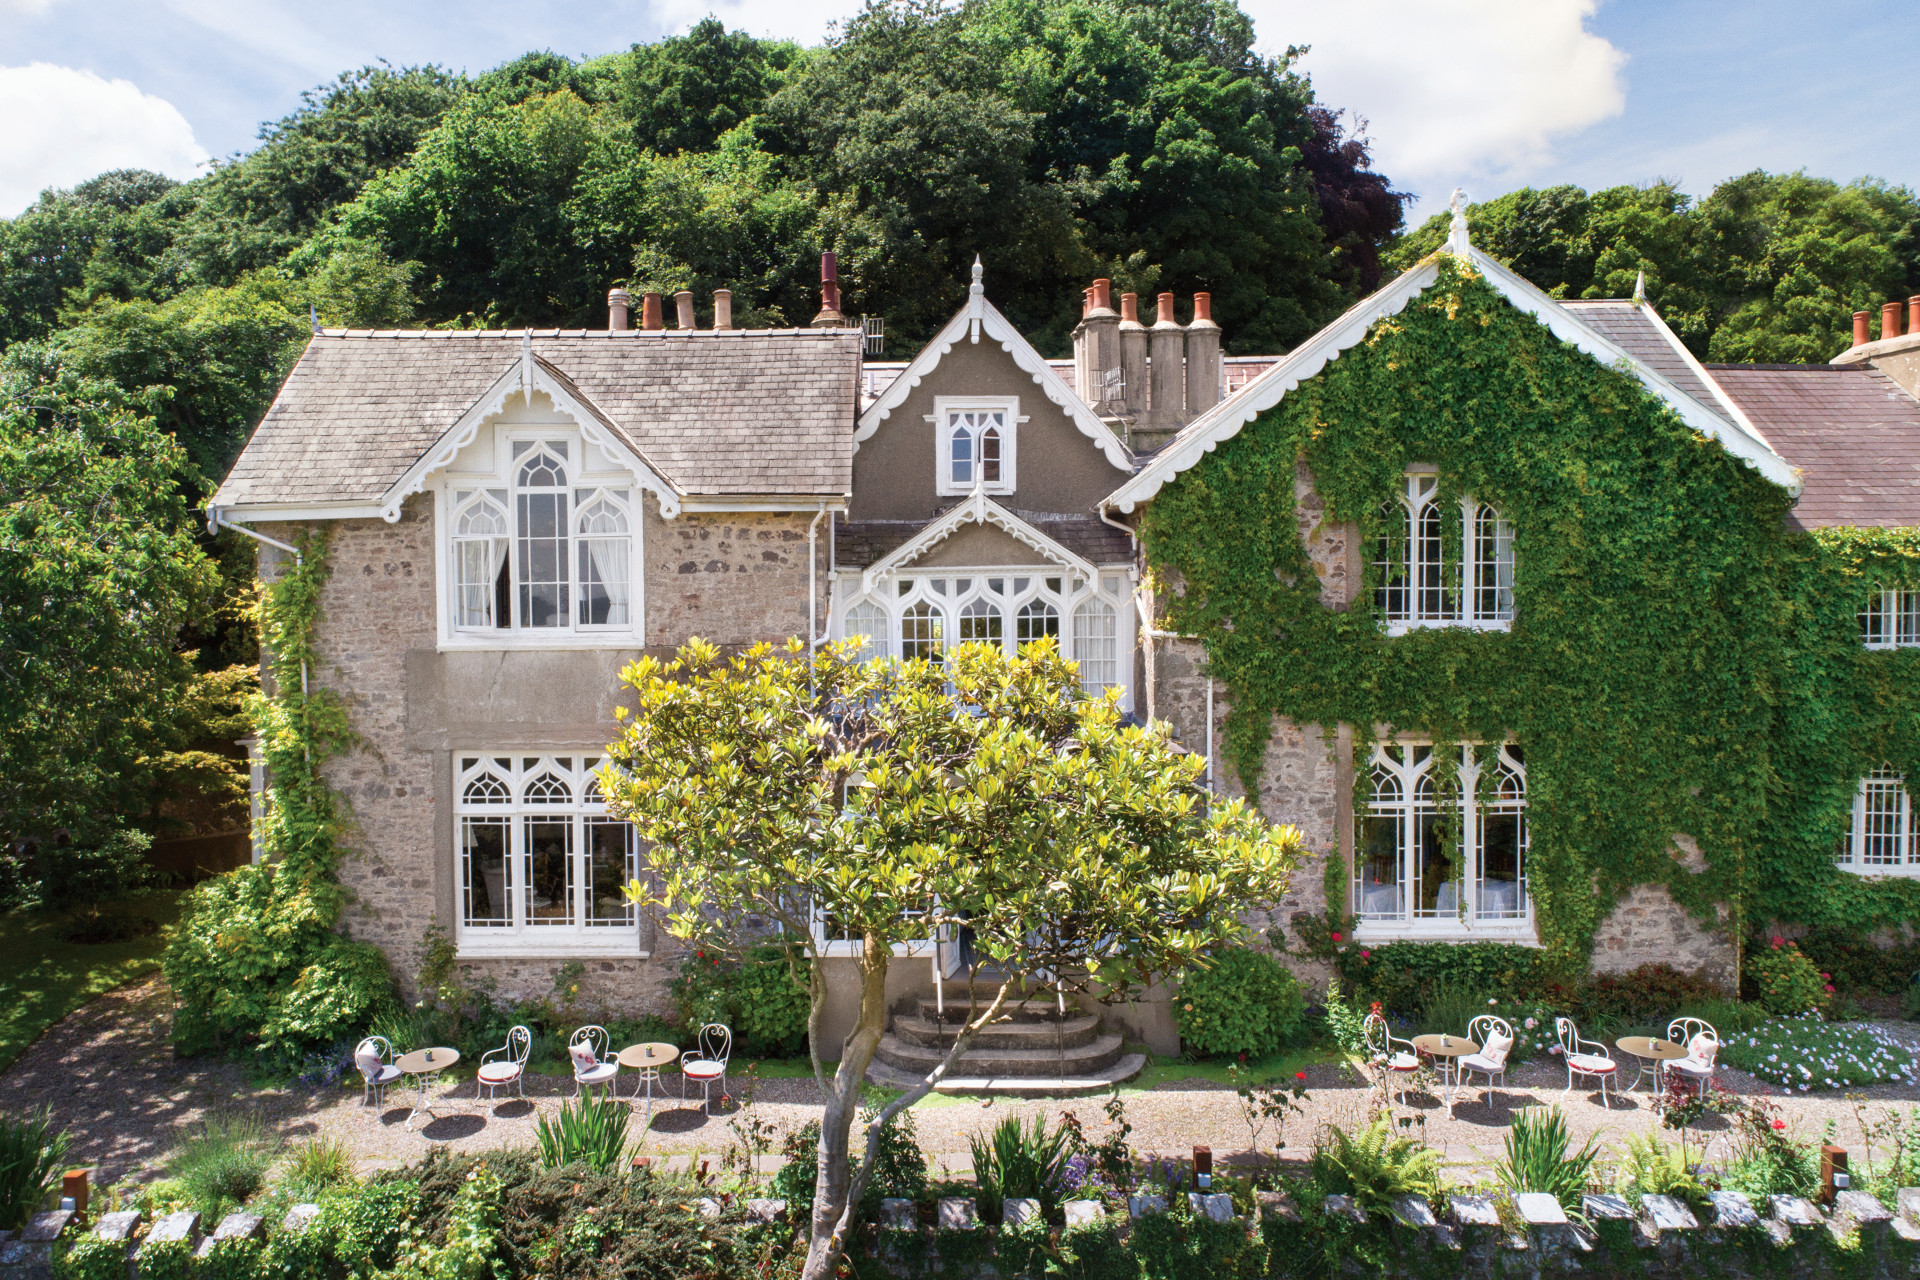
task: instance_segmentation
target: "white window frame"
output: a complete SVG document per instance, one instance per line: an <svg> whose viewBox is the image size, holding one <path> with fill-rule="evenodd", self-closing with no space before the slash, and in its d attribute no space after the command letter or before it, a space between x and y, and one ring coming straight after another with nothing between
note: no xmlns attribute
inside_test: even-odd
<svg viewBox="0 0 1920 1280"><path fill-rule="evenodd" d="M1836 854L1836 864L1853 873L1866 876L1920 877L1920 832L1916 832L1914 807L1905 776L1890 766L1881 765L1859 781L1849 812L1849 823Z"/></svg>
<svg viewBox="0 0 1920 1280"><path fill-rule="evenodd" d="M1479 630L1510 630L1514 618L1512 525L1495 507L1466 495L1459 500L1461 547L1466 561L1455 585L1448 585L1450 562L1445 558L1446 523L1452 516L1439 506L1439 476L1434 470L1409 469L1395 498L1399 511L1385 513L1402 521L1402 530L1383 530L1375 546L1376 606L1390 636L1434 627L1461 627ZM1394 532L1405 532L1404 558L1391 563L1385 558ZM1429 528L1428 513L1437 513L1436 528ZM1482 512L1489 517L1483 530Z"/></svg>
<svg viewBox="0 0 1920 1280"><path fill-rule="evenodd" d="M1869 649L1891 649L1920 646L1920 591L1886 590L1874 592L1858 615L1862 644Z"/></svg>
<svg viewBox="0 0 1920 1280"><path fill-rule="evenodd" d="M969 606L990 605L1000 610L1000 639L1006 653L1016 653L1020 643L1020 609L1028 604L1044 604L1056 611L1058 648L1067 659L1080 662L1086 641L1105 639L1079 635L1083 607L1095 602L1112 610L1112 682L1095 687L1090 679L1082 679L1082 690L1096 697L1108 687L1120 688L1123 708L1133 706L1131 574L1123 568L1103 568L1093 580L1053 564L900 572L879 580L871 594L861 594L859 575L843 575L836 593L832 634L842 639L868 635L867 656L907 657L909 638L903 628L910 611L923 607L931 611L942 647L963 643L963 618ZM872 628L883 624L885 636L874 636Z"/></svg>
<svg viewBox="0 0 1920 1280"><path fill-rule="evenodd" d="M1020 416L1018 397L957 397L937 396L931 421L935 424L935 491L939 496L964 496L978 489L990 495L1006 495L1015 492L1016 486L1018 428L1026 419ZM977 475L980 464L980 451L976 442L973 452L974 475L964 482L954 479L951 465L953 440L961 426L960 415L990 413L1003 415L1000 468L1002 473L997 481L978 482Z"/></svg>
<svg viewBox="0 0 1920 1280"><path fill-rule="evenodd" d="M639 841L631 825L614 819L599 796L593 773L605 759L603 750L532 751L500 748L452 752L456 943L460 956L642 956L643 922L637 909L627 905L624 920L593 919L589 828L613 824L626 829L626 878L644 875ZM531 871L530 823L567 824L571 844L567 872L571 916L567 923L536 923ZM505 825L504 867L497 883L469 863L466 834L475 825ZM542 802L529 793L549 777L565 784L569 798L565 803ZM490 789L506 793L504 802L488 802L474 797ZM492 915L495 891L507 901L503 919ZM489 913L475 915L476 881Z"/></svg>
<svg viewBox="0 0 1920 1280"><path fill-rule="evenodd" d="M1431 744L1415 742L1376 743L1364 769L1355 771L1354 787L1367 787L1369 799L1363 810L1356 805L1355 844L1349 878L1349 908L1357 918L1355 941L1382 942L1393 940L1496 940L1536 944L1534 901L1528 889L1528 822L1525 762L1515 744L1461 746L1458 844L1446 853L1460 862L1460 873L1433 887L1432 907L1422 907L1414 861L1422 819L1430 820L1428 839L1442 839L1437 829L1442 813L1435 796L1433 771L1438 761ZM1513 883L1515 905L1489 909L1484 859L1489 822L1518 815L1518 863ZM1364 834L1369 820L1396 823L1392 897L1381 894L1388 881L1369 879ZM1518 796L1503 783L1517 780Z"/></svg>
<svg viewBox="0 0 1920 1280"><path fill-rule="evenodd" d="M564 425L500 424L494 430L490 470L444 471L435 484L437 600L441 649L580 649L637 648L645 645L646 589L643 491L633 474L590 465L597 453L576 429ZM515 456L516 445L565 447L566 485L561 489L566 509L566 555L567 609L558 626L530 627L523 623L519 468L525 456ZM493 616L483 625L463 624L460 520L483 499L504 510L507 523L508 625L503 628ZM581 621L581 611L590 597L579 559L587 543L598 539L624 537L627 542L627 622L594 624ZM603 498L618 509L626 521L626 534L591 534L582 532L581 514Z"/></svg>

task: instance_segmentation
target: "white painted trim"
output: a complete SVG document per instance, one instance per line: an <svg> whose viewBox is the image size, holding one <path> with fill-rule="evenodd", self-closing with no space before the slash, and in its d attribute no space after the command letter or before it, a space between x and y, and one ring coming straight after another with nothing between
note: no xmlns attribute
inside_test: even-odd
<svg viewBox="0 0 1920 1280"><path fill-rule="evenodd" d="M248 522L295 522L317 520L371 519L385 518L386 508L378 504L353 503L331 504L268 504L210 504L209 511L217 510L221 519Z"/></svg>
<svg viewBox="0 0 1920 1280"><path fill-rule="evenodd" d="M655 492L663 518L673 519L680 513L680 495L632 446L605 426L605 414L575 398L550 376L539 359L531 360L531 391L526 390L523 360L515 358L481 398L435 441L381 497L381 517L394 523L406 496L425 491L429 479L447 466L473 442L485 421L501 413L509 396L525 393L530 404L532 390L548 393L558 411L572 418L581 437L629 467L637 487Z"/></svg>
<svg viewBox="0 0 1920 1280"><path fill-rule="evenodd" d="M797 513L816 514L824 504L827 511L845 514L851 495L835 495L810 499L772 498L702 498L694 496L683 496L680 501L680 509L683 514L753 513Z"/></svg>
<svg viewBox="0 0 1920 1280"><path fill-rule="evenodd" d="M967 523L992 524L1066 570L1097 581L1098 571L1095 566L1016 516L984 494L977 491L966 501L961 503L882 559L867 567L861 575L861 594L871 594L880 578L904 569ZM1018 566L1003 566L1001 571L1010 573Z"/></svg>
<svg viewBox="0 0 1920 1280"><path fill-rule="evenodd" d="M1679 357L1710 391L1722 412L1755 439L1772 447L1764 435L1738 405L1678 338L1655 309L1643 299L1638 305L1638 310L1666 340Z"/></svg>
<svg viewBox="0 0 1920 1280"><path fill-rule="evenodd" d="M946 497L970 494L977 487L988 494L1008 496L1015 491L1017 475L1017 441L1021 419L1018 397L936 396L934 409L935 473L936 495ZM952 435L951 415L966 412L1002 413L1005 417L1005 428L1002 432L1001 480L987 483L983 478L983 464L977 450L973 465L976 470L976 483L956 484L951 478L950 446Z"/></svg>
<svg viewBox="0 0 1920 1280"><path fill-rule="evenodd" d="M1129 473L1134 466L1131 451L1060 376L1014 326L992 304L977 296L969 306L961 309L860 416L854 436L855 452L910 395L958 342L965 340L975 325L1013 357L1017 367L1029 374L1048 400L1059 406L1080 432L1097 445L1116 469ZM979 308L978 318L970 316L975 302Z"/></svg>
<svg viewBox="0 0 1920 1280"><path fill-rule="evenodd" d="M1125 514L1150 499L1169 481L1188 469L1346 351L1361 342L1377 321L1398 313L1436 281L1440 251L1435 252L1348 311L1234 395L1202 414L1106 501ZM1796 496L1802 483L1799 471L1736 421L1724 419L1620 348L1528 282L1479 250L1470 248L1465 262L1514 306L1543 322L1555 336L1606 364L1622 367L1674 409L1686 425L1721 442L1729 451Z"/></svg>

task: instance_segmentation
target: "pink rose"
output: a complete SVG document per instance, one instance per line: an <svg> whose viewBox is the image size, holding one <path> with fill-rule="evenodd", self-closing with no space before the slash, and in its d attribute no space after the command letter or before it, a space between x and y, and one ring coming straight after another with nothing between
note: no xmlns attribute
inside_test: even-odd
<svg viewBox="0 0 1920 1280"><path fill-rule="evenodd" d="M1337 931L1331 932L1331 941L1338 942L1342 940L1342 934Z"/></svg>

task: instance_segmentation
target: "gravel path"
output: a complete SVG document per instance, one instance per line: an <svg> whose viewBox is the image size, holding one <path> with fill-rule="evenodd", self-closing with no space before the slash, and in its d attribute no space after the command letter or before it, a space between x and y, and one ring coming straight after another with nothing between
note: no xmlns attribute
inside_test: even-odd
<svg viewBox="0 0 1920 1280"><path fill-rule="evenodd" d="M360 1082L322 1089L254 1087L233 1064L176 1058L167 1044L171 997L158 977L110 992L59 1023L0 1077L0 1091L12 1108L48 1106L73 1136L75 1162L93 1165L100 1184L160 1176L178 1133L212 1109L255 1109L291 1141L320 1135L346 1142L364 1172L418 1160L435 1146L471 1151L534 1144L535 1115L553 1113L572 1088L570 1078L531 1077L527 1099L488 1103L469 1079L444 1089L434 1115L412 1130L405 1127L414 1092L395 1086L383 1108L362 1107ZM1474 1176L1500 1157L1507 1125L1522 1108L1560 1103L1566 1075L1551 1062L1516 1068L1490 1100L1467 1094L1450 1112L1440 1098L1413 1093L1405 1110L1461 1179ZM1236 1094L1222 1085L1190 1078L1123 1095L1134 1150L1173 1157L1206 1143L1220 1160L1246 1163L1251 1142ZM1111 1131L1100 1098L1057 1101L932 1099L912 1111L920 1142L940 1168L957 1175L969 1169L967 1137L1010 1116L1076 1114L1096 1140ZM1829 1119L1837 1123L1837 1141L1862 1155L1859 1109L1876 1119L1888 1108L1920 1105L1920 1087L1888 1084L1837 1095L1793 1094L1725 1068L1721 1081L1736 1092L1777 1097L1788 1122L1805 1137L1817 1137ZM743 1115L737 1102L709 1117L673 1093L655 1106L642 1151L675 1166L718 1156L738 1139ZM1305 1154L1318 1124L1364 1125L1371 1088L1342 1065L1309 1067L1309 1100L1286 1128L1287 1155ZM1608 1111L1592 1093L1574 1092L1563 1102L1577 1143L1592 1133L1617 1150L1627 1134L1659 1127L1645 1093L1627 1094ZM760 1081L750 1116L784 1134L821 1114L810 1078ZM1706 1141L1709 1160L1725 1158L1731 1137L1726 1119L1709 1115L1696 1127L1692 1142ZM1882 1023L1901 1043L1920 1048L1920 1025ZM1269 1126L1258 1139L1261 1153L1271 1155L1275 1135Z"/></svg>

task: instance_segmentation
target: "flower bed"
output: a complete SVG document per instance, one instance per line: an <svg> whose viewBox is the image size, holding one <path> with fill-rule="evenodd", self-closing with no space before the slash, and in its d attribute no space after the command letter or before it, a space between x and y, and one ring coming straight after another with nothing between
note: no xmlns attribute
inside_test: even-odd
<svg viewBox="0 0 1920 1280"><path fill-rule="evenodd" d="M1851 1087L1896 1081L1915 1081L1914 1055L1879 1028L1864 1025L1828 1023L1815 1014L1771 1019L1755 1031L1726 1038L1719 1061L1768 1081L1800 1091Z"/></svg>

